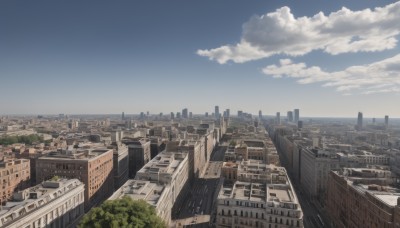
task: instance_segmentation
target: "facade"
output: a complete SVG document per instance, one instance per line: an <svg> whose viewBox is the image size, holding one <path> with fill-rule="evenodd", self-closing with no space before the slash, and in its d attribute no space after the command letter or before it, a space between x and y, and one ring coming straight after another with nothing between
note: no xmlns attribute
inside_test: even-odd
<svg viewBox="0 0 400 228"><path fill-rule="evenodd" d="M123 185L128 179L129 172L128 168L129 164L128 155L128 147L124 144L123 144L119 142L111 146L113 150L113 167L114 189L117 189Z"/></svg>
<svg viewBox="0 0 400 228"><path fill-rule="evenodd" d="M391 172L378 169L358 169L352 168L338 171L332 171L329 175L329 184L327 198L327 210L335 227L346 227L350 228L361 227L369 228L392 227L400 227L400 189L392 185L395 181L391 176Z"/></svg>
<svg viewBox="0 0 400 228"><path fill-rule="evenodd" d="M113 177L113 149L99 148L97 149L82 149L74 151L64 151L52 152L45 156L38 158L37 163L36 178L38 182L44 181L56 176L63 178L77 178L85 184L85 211L97 205L110 196L114 190Z"/></svg>
<svg viewBox="0 0 400 228"><path fill-rule="evenodd" d="M299 203L291 185L271 184L244 182L237 181L231 186L226 185L222 187L219 193L217 201L217 227L258 227L262 228L277 227L303 227L303 214Z"/></svg>
<svg viewBox="0 0 400 228"><path fill-rule="evenodd" d="M59 180L55 180L45 181L40 184L16 193L14 193L13 200L1 207L0 214L0 227L17 228L24 227L24 228L47 227L64 228L75 227L77 223L84 213L84 184L76 179L63 179Z"/></svg>
<svg viewBox="0 0 400 228"><path fill-rule="evenodd" d="M12 197L13 192L18 189L22 189L28 187L30 182L30 161L27 159L12 159L8 160L4 160L0 162L0 179L2 187L0 191L1 196L0 201L0 205L5 202Z"/></svg>
<svg viewBox="0 0 400 228"><path fill-rule="evenodd" d="M171 211L173 204L170 186L156 183L149 181L139 180L130 179L110 197L109 200L119 199L125 196L128 196L135 200L143 200L154 207L158 216L164 220L168 225L171 221Z"/></svg>
<svg viewBox="0 0 400 228"><path fill-rule="evenodd" d="M129 178L134 178L136 174L137 171L139 170L147 163L151 160L151 144L150 140L143 138L139 138L141 139L129 139L124 142L128 147L129 167Z"/></svg>

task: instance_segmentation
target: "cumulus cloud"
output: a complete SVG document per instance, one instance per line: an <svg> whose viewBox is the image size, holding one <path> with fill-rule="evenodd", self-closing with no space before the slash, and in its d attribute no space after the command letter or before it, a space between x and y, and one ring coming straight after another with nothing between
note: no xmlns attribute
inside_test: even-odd
<svg viewBox="0 0 400 228"><path fill-rule="evenodd" d="M289 7L283 7L273 12L260 16L254 16L247 22L243 26L242 36L239 43L231 45L226 45L212 49L198 50L197 54L216 61L221 64L231 61L237 63L241 63L268 57L278 54L285 54L289 56L299 56L304 55L314 50L322 50L327 53L334 55L342 53L359 52L372 52L395 48L397 41L396 37L400 32L400 1L383 7L378 7L372 10L366 9L359 11L355 11L345 8L327 15L321 12L311 17L300 17L296 18L291 12Z"/></svg>
<svg viewBox="0 0 400 228"><path fill-rule="evenodd" d="M335 87L337 91L339 91L347 95L355 92L364 94L400 92L400 64L400 53L399 55L366 65L354 66L349 67L341 71L331 72L324 71L320 67L314 66L309 67L304 63L295 63L288 59L281 59L279 65L269 65L262 69L263 73L276 78L286 77L295 78L299 84L322 83L322 86L329 87Z"/></svg>

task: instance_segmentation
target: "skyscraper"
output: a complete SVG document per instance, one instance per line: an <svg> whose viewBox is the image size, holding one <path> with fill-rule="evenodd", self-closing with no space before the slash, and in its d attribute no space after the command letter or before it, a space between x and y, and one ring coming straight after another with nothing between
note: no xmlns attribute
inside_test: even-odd
<svg viewBox="0 0 400 228"><path fill-rule="evenodd" d="M215 106L215 117L218 119L220 116L219 110L219 106Z"/></svg>
<svg viewBox="0 0 400 228"><path fill-rule="evenodd" d="M173 119L175 118L174 112L171 112L170 114L170 118Z"/></svg>
<svg viewBox="0 0 400 228"><path fill-rule="evenodd" d="M228 117L229 119L230 115L230 109L226 109L226 117Z"/></svg>
<svg viewBox="0 0 400 228"><path fill-rule="evenodd" d="M280 125L281 124L280 117L280 112L277 112L276 115L276 123Z"/></svg>
<svg viewBox="0 0 400 228"><path fill-rule="evenodd" d="M126 119L125 118L125 115L123 111L122 113L122 120Z"/></svg>
<svg viewBox="0 0 400 228"><path fill-rule="evenodd" d="M361 130L363 126L363 116L362 112L360 112L358 113L357 126L357 130Z"/></svg>
<svg viewBox="0 0 400 228"><path fill-rule="evenodd" d="M262 117L262 112L263 111L259 110L259 118L261 121Z"/></svg>
<svg viewBox="0 0 400 228"><path fill-rule="evenodd" d="M299 109L294 109L294 121L296 124L299 120Z"/></svg>
<svg viewBox="0 0 400 228"><path fill-rule="evenodd" d="M182 111L182 118L188 119L186 118L188 118L188 109L186 108L185 107Z"/></svg>
<svg viewBox="0 0 400 228"><path fill-rule="evenodd" d="M293 122L293 112L292 111L288 111L287 114L287 118L289 122Z"/></svg>
<svg viewBox="0 0 400 228"><path fill-rule="evenodd" d="M389 117L387 114L385 117L385 126L388 127L389 121Z"/></svg>

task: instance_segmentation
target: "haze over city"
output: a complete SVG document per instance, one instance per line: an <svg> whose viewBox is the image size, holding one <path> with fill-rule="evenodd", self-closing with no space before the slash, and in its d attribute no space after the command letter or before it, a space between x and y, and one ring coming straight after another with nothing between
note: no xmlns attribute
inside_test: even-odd
<svg viewBox="0 0 400 228"><path fill-rule="evenodd" d="M195 113L211 112L213 105L217 104L235 111L241 109L256 114L260 108L265 114L273 115L277 112L300 107L303 116L340 117L355 117L357 112L362 111L366 117L400 117L399 98L399 14L400 3L395 1L314 1L150 1L67 1L63 2L45 1L1 1L0 6L0 79L0 114L104 114L125 112L131 114L137 114L143 111L154 113L177 111L186 106Z"/></svg>

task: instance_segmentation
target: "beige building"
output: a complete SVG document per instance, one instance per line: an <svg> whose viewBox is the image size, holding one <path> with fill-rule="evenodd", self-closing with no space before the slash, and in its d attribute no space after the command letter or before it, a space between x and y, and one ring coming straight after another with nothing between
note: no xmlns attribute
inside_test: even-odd
<svg viewBox="0 0 400 228"><path fill-rule="evenodd" d="M327 198L327 210L335 227L344 227L353 228L357 227L372 228L379 228L383 227L390 228L400 227L400 189L394 185L396 180L391 177L390 171L374 169L357 168L349 168L338 171L331 171L329 175Z"/></svg>
<svg viewBox="0 0 400 228"><path fill-rule="evenodd" d="M170 185L164 185L153 182L147 181L130 179L110 197L109 200L119 199L125 196L128 196L135 200L144 200L155 208L157 215L160 217L168 224L171 222L171 211L173 204L171 192Z"/></svg>
<svg viewBox="0 0 400 228"><path fill-rule="evenodd" d="M297 198L290 184L286 185L278 184L271 184L244 182L237 181L232 185L224 185L220 190L217 201L217 227L258 227L263 228L303 227L303 214Z"/></svg>
<svg viewBox="0 0 400 228"><path fill-rule="evenodd" d="M0 227L17 228L23 227L24 228L49 227L62 228L75 227L80 218L84 213L84 184L76 179L66 180L68 179L63 179L59 180L55 180L45 181L40 184L13 194L13 200L1 207L0 214Z"/></svg>
<svg viewBox="0 0 400 228"><path fill-rule="evenodd" d="M137 172L135 179L140 180L148 180L159 184L171 186L171 192L172 202L176 201L183 188L186 187L189 175L188 155L187 153L169 152L162 152L145 165L142 169Z"/></svg>
<svg viewBox="0 0 400 228"><path fill-rule="evenodd" d="M114 189L113 178L113 149L101 148L95 149L82 149L71 151L61 151L49 153L48 155L38 158L37 163L36 178L38 182L44 181L56 176L64 178L77 178L85 184L85 211L97 205L112 194Z"/></svg>
<svg viewBox="0 0 400 228"><path fill-rule="evenodd" d="M18 189L22 189L28 187L29 187L30 177L30 161L27 159L6 159L0 162L0 179L2 188L0 190L1 197L0 200L0 204L5 202L12 197L14 191Z"/></svg>

